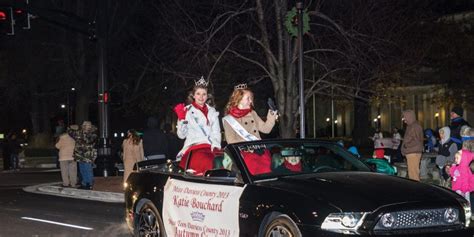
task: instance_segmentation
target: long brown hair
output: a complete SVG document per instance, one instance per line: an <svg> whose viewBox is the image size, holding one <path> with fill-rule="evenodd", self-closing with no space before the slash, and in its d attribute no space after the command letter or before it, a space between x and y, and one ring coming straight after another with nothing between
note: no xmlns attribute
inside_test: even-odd
<svg viewBox="0 0 474 237"><path fill-rule="evenodd" d="M208 87L203 85L195 85L188 95L188 97L186 99L186 104L190 104L194 101L194 97L193 97L195 93L197 90L198 89L202 89L206 90L207 93L208 91Z"/></svg>
<svg viewBox="0 0 474 237"><path fill-rule="evenodd" d="M133 145L137 145L139 144L141 139L136 130L135 129L132 129L128 130L127 140L128 138L130 143L131 142Z"/></svg>
<svg viewBox="0 0 474 237"><path fill-rule="evenodd" d="M245 93L248 92L249 92L252 99L252 102L250 106L252 110L253 108L254 110L253 99L253 93L250 89L246 88L247 89L234 89L234 90L230 97L225 109L225 113L228 114L229 114L229 112L232 107L236 107L242 99Z"/></svg>

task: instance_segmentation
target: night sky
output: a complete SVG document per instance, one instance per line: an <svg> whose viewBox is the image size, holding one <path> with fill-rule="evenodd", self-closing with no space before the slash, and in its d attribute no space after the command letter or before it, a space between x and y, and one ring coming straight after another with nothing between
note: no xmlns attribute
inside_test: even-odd
<svg viewBox="0 0 474 237"><path fill-rule="evenodd" d="M24 128L36 132L52 132L55 122L60 119L68 120L67 112L69 107L69 121L79 123L86 118L98 124L97 112L98 44L94 37L104 37L106 44L106 66L111 99L110 104L111 131L121 131L131 128L143 129L147 116L157 116L163 121L173 121L171 106L183 101L194 81L203 76L211 80L211 90L218 109L222 112L234 85L243 82L249 83L256 95L256 107L265 110L267 97L275 98L275 82L263 68L269 68L264 52L254 39L262 39L258 16L255 10L255 1L139 1L109 1L106 11L99 10L96 1L61 1L45 0L26 6L15 1L13 6L9 1L0 1L2 11L9 6L31 12L31 29L22 29L25 23L19 20L12 36L0 34L0 133L6 133ZM416 1L375 1L332 0L328 1L304 1L310 15L310 29L304 39L305 50L331 49L323 52L305 54L305 77L308 81L307 88L311 87L311 80L321 79L314 93L322 97L327 96L327 82L361 88L360 97L369 100L374 94L373 89L377 83L385 82L381 75L403 75L396 79L389 79L393 85L440 83L446 84L455 91L462 90L471 98L473 77L474 55L473 47L474 21L473 14L459 22L441 21L446 15L474 12L474 0ZM272 1L262 1L270 47L273 52L278 52L278 26ZM99 14L106 14L107 28L103 33L92 22L97 21ZM433 68L435 76L416 77L420 68ZM351 100L355 94L353 89L342 89L339 97ZM295 2L289 1L285 9L290 10ZM1 26L3 33L8 28L4 20ZM287 96L296 97L291 90ZM255 60L259 65L243 58ZM329 77L324 76L335 70Z"/></svg>

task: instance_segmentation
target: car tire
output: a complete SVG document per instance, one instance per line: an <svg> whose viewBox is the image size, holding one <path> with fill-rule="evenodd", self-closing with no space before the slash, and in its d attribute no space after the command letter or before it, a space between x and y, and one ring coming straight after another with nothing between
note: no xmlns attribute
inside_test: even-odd
<svg viewBox="0 0 474 237"><path fill-rule="evenodd" d="M265 227L264 232L264 237L301 237L302 235L296 224L288 215L283 214L279 214L269 219Z"/></svg>
<svg viewBox="0 0 474 237"><path fill-rule="evenodd" d="M160 237L164 237L166 236L162 219L160 214L155 206L152 202L147 202L141 207L135 222L134 236L141 236Z"/></svg>

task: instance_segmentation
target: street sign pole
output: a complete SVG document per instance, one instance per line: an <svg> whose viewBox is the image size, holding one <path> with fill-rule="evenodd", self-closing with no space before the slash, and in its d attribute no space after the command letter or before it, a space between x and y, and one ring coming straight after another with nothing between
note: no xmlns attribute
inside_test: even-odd
<svg viewBox="0 0 474 237"><path fill-rule="evenodd" d="M100 172L102 169L102 174L105 178L113 171L113 167L111 147L109 136L109 129L110 129L108 109L109 98L107 78L106 57L107 29L107 0L99 0L98 15L96 24L97 26L97 42L98 64L98 101L99 123L99 140L98 157L96 161L97 168Z"/></svg>
<svg viewBox="0 0 474 237"><path fill-rule="evenodd" d="M303 69L303 12L303 4L302 0L298 0L296 3L297 14L298 24L298 60L299 82L299 90L300 124L300 138L305 138L305 115L304 92Z"/></svg>

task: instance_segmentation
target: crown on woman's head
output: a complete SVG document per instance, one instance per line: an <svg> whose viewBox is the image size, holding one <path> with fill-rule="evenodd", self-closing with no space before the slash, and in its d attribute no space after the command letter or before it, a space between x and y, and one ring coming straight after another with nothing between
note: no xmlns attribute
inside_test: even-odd
<svg viewBox="0 0 474 237"><path fill-rule="evenodd" d="M197 81L195 81L195 86L203 86L207 87L209 82L205 80L203 76L201 76L201 78Z"/></svg>
<svg viewBox="0 0 474 237"><path fill-rule="evenodd" d="M242 83L240 84L239 84L235 86L234 87L235 91L237 89L247 89L247 84L246 83Z"/></svg>

